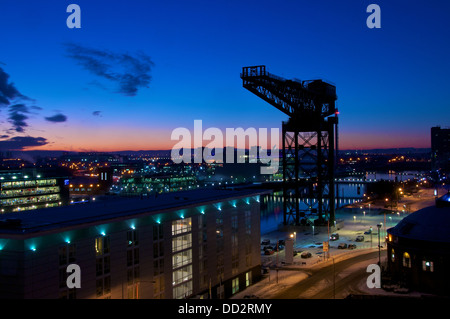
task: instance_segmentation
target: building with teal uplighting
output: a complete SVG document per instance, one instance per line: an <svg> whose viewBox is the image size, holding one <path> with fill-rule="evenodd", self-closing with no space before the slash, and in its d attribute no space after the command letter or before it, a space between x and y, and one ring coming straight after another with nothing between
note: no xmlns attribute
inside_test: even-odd
<svg viewBox="0 0 450 319"><path fill-rule="evenodd" d="M268 192L265 190L199 190L162 194L158 196L145 198L116 198L81 204L5 214L0 222L0 298L27 299L48 299L67 298L90 299L158 299L199 298L226 298L240 291L259 279L261 272L260 247L260 197ZM73 263L80 267L81 288L69 288L66 281L69 275L67 269Z"/></svg>

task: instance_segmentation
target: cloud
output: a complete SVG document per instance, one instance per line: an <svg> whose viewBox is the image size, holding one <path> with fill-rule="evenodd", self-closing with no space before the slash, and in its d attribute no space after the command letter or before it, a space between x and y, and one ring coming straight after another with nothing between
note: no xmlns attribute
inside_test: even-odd
<svg viewBox="0 0 450 319"><path fill-rule="evenodd" d="M14 85L14 84L9 82L9 76L0 66L0 106L7 106L11 104L11 100L20 99L27 99L27 97L20 93Z"/></svg>
<svg viewBox="0 0 450 319"><path fill-rule="evenodd" d="M20 132L20 133L24 132L24 128L28 126L26 122L24 121L29 118L28 117L22 113L18 112L10 112L9 118L9 122L13 124L13 127L16 132Z"/></svg>
<svg viewBox="0 0 450 319"><path fill-rule="evenodd" d="M101 118L101 111L94 111L93 113L92 111L92 115L96 116L100 116Z"/></svg>
<svg viewBox="0 0 450 319"><path fill-rule="evenodd" d="M64 115L59 113L60 114L57 114L53 116L49 117L45 117L46 120L52 122L65 122L67 120L67 116Z"/></svg>
<svg viewBox="0 0 450 319"><path fill-rule="evenodd" d="M0 66L0 107L7 108L8 112L8 122L12 124L12 130L17 131L15 132L23 133L28 125L26 121L29 117L25 114L33 113L32 111L38 110L42 110L42 108L33 105L31 106L25 104L24 102L29 102L33 100L24 95L16 88L14 84L9 81L9 75ZM0 64L4 65L3 63Z"/></svg>
<svg viewBox="0 0 450 319"><path fill-rule="evenodd" d="M39 146L43 146L48 144L48 140L42 137L37 137L25 136L23 137L17 136L11 138L7 140L0 141L0 151L14 151L23 150L27 148L28 147Z"/></svg>
<svg viewBox="0 0 450 319"><path fill-rule="evenodd" d="M24 104L13 104L15 105L10 105L8 111L9 112L8 121L13 125L13 129L17 132L21 133L24 132L24 128L28 126L28 124L24 121L28 119L28 116L24 114L30 113L28 106Z"/></svg>
<svg viewBox="0 0 450 319"><path fill-rule="evenodd" d="M65 45L68 56L73 59L86 70L99 77L113 82L117 87L116 92L128 96L135 96L140 88L148 88L151 81L150 71L154 64L148 56L142 53L138 53L133 55L126 53L116 53L84 47L73 43L67 43Z"/></svg>

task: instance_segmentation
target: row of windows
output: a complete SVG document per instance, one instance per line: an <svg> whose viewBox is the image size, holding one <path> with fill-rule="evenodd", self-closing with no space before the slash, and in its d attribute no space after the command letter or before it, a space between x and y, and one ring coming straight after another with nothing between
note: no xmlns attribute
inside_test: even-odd
<svg viewBox="0 0 450 319"><path fill-rule="evenodd" d="M430 260L422 260L422 270L426 272L434 272L434 262ZM412 267L411 258L410 254L408 252L404 252L402 256L402 266L406 268L410 268ZM394 249L392 249L391 254L391 260L393 263L396 259L396 255Z"/></svg>
<svg viewBox="0 0 450 319"><path fill-rule="evenodd" d="M5 182L1 183L1 189L20 188L36 186L41 186L56 185L57 182L56 179L45 179L41 180L33 180L21 181Z"/></svg>
<svg viewBox="0 0 450 319"><path fill-rule="evenodd" d="M94 239L94 246L96 254L96 297L110 298L111 289L110 248L110 236L101 236ZM128 244L126 261L127 265L127 280L126 297L131 298L138 298L139 294L139 242L137 230L129 230L127 233L127 244ZM76 298L76 292L72 289L67 289L66 281L67 277L66 269L68 264L76 262L75 254L76 250L75 244L69 244L58 247L58 251L60 270L59 268L60 286L60 298ZM164 268L164 258L155 261L156 265L155 270L159 270L155 274L160 276ZM154 226L154 232L158 238L162 235L162 227ZM154 281L159 283L158 288L163 290L163 281L161 276ZM158 255L163 257L163 250L158 248ZM159 247L163 247L161 239Z"/></svg>
<svg viewBox="0 0 450 319"><path fill-rule="evenodd" d="M191 231L191 218L185 218L187 219L182 219L172 222L172 235L176 235Z"/></svg>
<svg viewBox="0 0 450 319"><path fill-rule="evenodd" d="M177 220L172 222L172 246L172 250L174 253L172 257L173 264L172 265L173 270L172 277L172 285L173 287L172 292L175 299L183 298L191 295L193 290L192 277L193 277L192 258L192 245L191 222L191 218Z"/></svg>
<svg viewBox="0 0 450 319"><path fill-rule="evenodd" d="M235 277L237 278L232 279L232 294L237 294L235 293L239 292L240 287L239 286L239 277ZM247 287L251 285L252 283L252 271L251 273L250 271L245 273L245 287Z"/></svg>
<svg viewBox="0 0 450 319"><path fill-rule="evenodd" d="M163 226L160 224L153 227L153 257L154 261L153 288L153 297L156 299L165 299L165 287L164 264L164 247Z"/></svg>
<svg viewBox="0 0 450 319"><path fill-rule="evenodd" d="M0 203L5 206L19 205L22 204L38 203L61 200L60 199L60 195L58 194L51 194L49 195L45 195L29 197L9 198L0 200Z"/></svg>
<svg viewBox="0 0 450 319"><path fill-rule="evenodd" d="M54 193L58 193L60 189L59 186L53 186L51 187L40 187L34 188L16 189L2 190L0 194L0 197L14 197L19 196L34 195L39 194Z"/></svg>
<svg viewBox="0 0 450 319"><path fill-rule="evenodd" d="M172 234L177 236L172 237L172 249L174 253L172 257L173 275L173 294L174 298L189 296L192 292L192 249L191 218L172 221ZM97 296L107 296L110 292L110 237L106 236L96 237L94 245L96 254ZM139 240L138 231L133 229L128 231L126 235L127 249L127 280L128 284L127 293L128 297L138 296L138 288L135 284L139 281ZM153 229L154 279L154 290L155 296L164 298L164 252L163 229L162 225L155 225ZM232 215L232 245L234 249L233 257L233 274L238 273L239 261L237 247L238 240L237 233L238 216ZM73 262L75 258L75 245L68 245L60 248L60 265ZM223 254L219 254L216 259L218 280L223 280L224 266ZM245 217L246 227L249 233L251 229L250 212L246 212ZM218 212L217 224L218 230L223 228L223 219ZM199 220L200 225L206 226L206 218L200 215ZM200 242L206 241L206 232L203 228ZM201 263L206 270L207 261L206 257ZM218 242L223 244L223 235L217 238ZM247 255L250 259L246 258L246 264L251 263L251 255ZM247 278L246 283L251 282L251 278ZM250 254L251 250L246 250L246 254Z"/></svg>

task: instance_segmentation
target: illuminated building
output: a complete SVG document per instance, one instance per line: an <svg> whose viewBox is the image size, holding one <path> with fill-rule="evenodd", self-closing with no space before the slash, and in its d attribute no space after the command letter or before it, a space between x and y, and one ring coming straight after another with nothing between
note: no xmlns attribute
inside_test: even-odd
<svg viewBox="0 0 450 319"><path fill-rule="evenodd" d="M50 171L43 170L39 171L34 169L23 169L21 170L10 170L0 171L0 201L1 213L5 213L58 206L67 204L69 196L66 184L68 183L67 177L54 174Z"/></svg>
<svg viewBox="0 0 450 319"><path fill-rule="evenodd" d="M117 193L125 195L128 194L159 193L187 190L197 188L197 178L193 175L174 175L163 175L133 176L130 177L126 176L121 177L119 183L112 190Z"/></svg>
<svg viewBox="0 0 450 319"><path fill-rule="evenodd" d="M82 299L163 298L170 299L185 298L229 297L255 282L261 274L260 241L260 197L267 191L247 190L197 190L165 194L144 199L134 198L119 198L80 205L72 205L41 210L9 214L8 219L0 220L0 298L73 298ZM81 288L68 288L66 283L67 277L67 266L74 263L80 267Z"/></svg>

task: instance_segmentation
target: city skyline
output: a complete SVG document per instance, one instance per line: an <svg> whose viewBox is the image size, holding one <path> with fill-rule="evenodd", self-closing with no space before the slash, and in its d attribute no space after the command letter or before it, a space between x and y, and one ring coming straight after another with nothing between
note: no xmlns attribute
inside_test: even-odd
<svg viewBox="0 0 450 319"><path fill-rule="evenodd" d="M75 2L81 7L81 29L69 29L66 25L68 3L30 2L21 7L12 1L1 1L0 26L4 48L0 56L0 149L87 151L157 150L170 149L178 142L170 139L173 130L179 127L193 128L194 120L201 119L205 127L232 128L281 128L281 122L288 119L285 115L245 90L239 75L243 66L264 64L271 73L290 79L295 78L306 80L319 78L331 81L337 87L339 118L339 149L401 148L405 147L430 148L430 128L437 125L450 127L446 78L450 70L450 62L446 59L450 50L445 31L450 27L446 15L450 5L416 1L392 4L386 1L377 1L381 9L381 29L369 29L366 25L368 1L332 2L284 1L276 4L271 1L234 1L223 3L174 1L169 3L132 1L127 3L93 2L81 0Z"/></svg>

